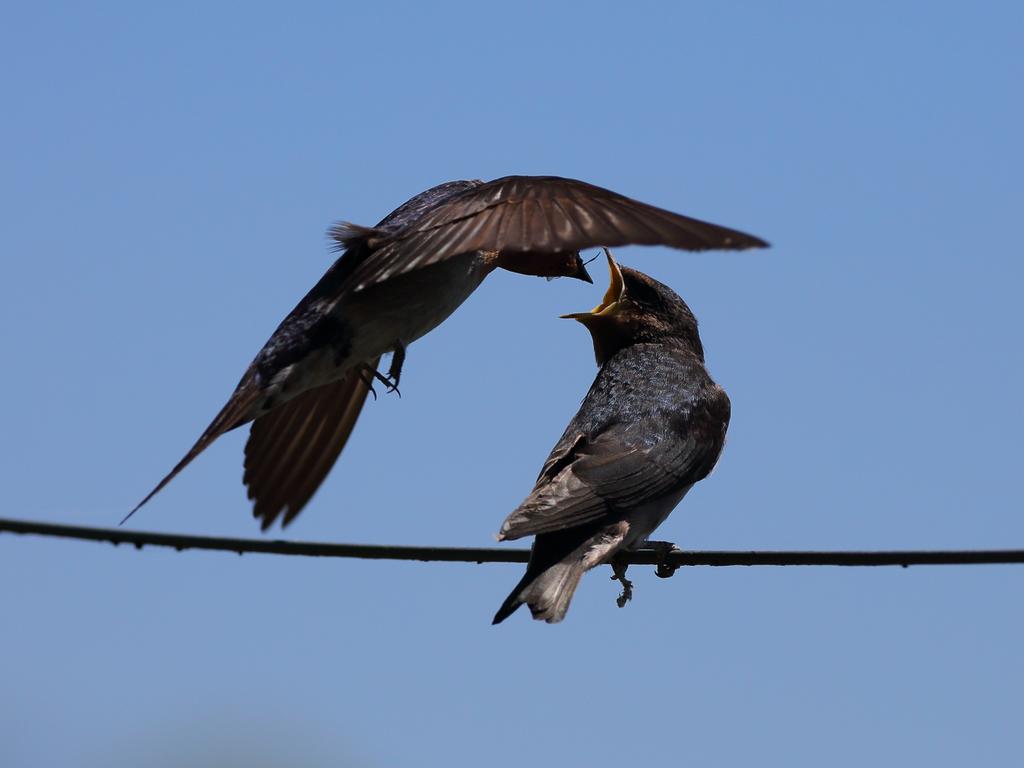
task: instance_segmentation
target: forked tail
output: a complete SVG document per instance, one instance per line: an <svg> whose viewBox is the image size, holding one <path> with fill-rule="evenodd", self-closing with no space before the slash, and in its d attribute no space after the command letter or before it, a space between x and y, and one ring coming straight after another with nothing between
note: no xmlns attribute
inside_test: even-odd
<svg viewBox="0 0 1024 768"><path fill-rule="evenodd" d="M527 573L504 602L494 617L492 624L498 624L510 615L522 604L527 604L534 619L555 623L561 621L565 616L581 577L587 567L578 559L568 562L564 561L556 563L539 572L528 568Z"/></svg>

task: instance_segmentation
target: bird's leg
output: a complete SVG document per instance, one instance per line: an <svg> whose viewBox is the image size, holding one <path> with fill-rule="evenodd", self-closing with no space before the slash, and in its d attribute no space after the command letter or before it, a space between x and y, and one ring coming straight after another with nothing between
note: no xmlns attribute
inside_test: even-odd
<svg viewBox="0 0 1024 768"><path fill-rule="evenodd" d="M668 558L671 553L681 551L674 543L665 541L658 541L646 540L637 548L654 550L658 556L658 561L656 569L656 575L660 578L669 578L674 575L680 566L668 563Z"/></svg>
<svg viewBox="0 0 1024 768"><path fill-rule="evenodd" d="M389 392L396 392L401 396L398 386L406 354L405 346L400 340L395 342L391 361L385 383L388 387Z"/></svg>
<svg viewBox="0 0 1024 768"><path fill-rule="evenodd" d="M629 565L616 557L611 560L610 564L613 570L612 580L619 581L622 587L622 591L616 600L616 603L619 608L623 608L632 599L633 591L633 583L625 577Z"/></svg>
<svg viewBox="0 0 1024 768"><path fill-rule="evenodd" d="M399 396L401 395L396 386L397 382L392 376L390 371L386 376L367 364L363 363L359 368L360 376L376 400L376 392L372 385L373 380L375 379L386 386L389 392L398 392Z"/></svg>

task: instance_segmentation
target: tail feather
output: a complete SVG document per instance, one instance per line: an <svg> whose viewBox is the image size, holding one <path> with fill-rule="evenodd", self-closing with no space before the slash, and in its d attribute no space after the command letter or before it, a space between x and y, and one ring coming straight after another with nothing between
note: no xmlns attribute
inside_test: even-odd
<svg viewBox="0 0 1024 768"><path fill-rule="evenodd" d="M569 562L563 561L555 564L538 573L529 571L506 599L494 617L492 624L499 624L523 604L528 606L534 619L555 623L560 622L565 616L582 575L587 568L580 559Z"/></svg>
<svg viewBox="0 0 1024 768"><path fill-rule="evenodd" d="M159 492L199 455L221 435L251 420L254 407L261 397L259 390L254 387L245 387L247 375L231 398L214 419L193 446L163 479L120 521L119 525L122 525Z"/></svg>
<svg viewBox="0 0 1024 768"><path fill-rule="evenodd" d="M608 523L601 521L536 536L525 575L499 609L491 623L498 624L514 612L520 605L525 604L530 608L533 618L551 623L560 622L565 616L583 573L609 559L621 547L629 526L621 520Z"/></svg>

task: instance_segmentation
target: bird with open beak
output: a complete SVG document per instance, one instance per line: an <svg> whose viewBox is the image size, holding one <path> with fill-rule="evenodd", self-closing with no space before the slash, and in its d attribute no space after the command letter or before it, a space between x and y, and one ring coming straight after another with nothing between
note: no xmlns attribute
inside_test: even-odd
<svg viewBox="0 0 1024 768"><path fill-rule="evenodd" d="M551 623L563 620L583 572L612 559L617 552L643 544L696 482L710 474L723 448L730 415L730 399L707 373L695 316L675 292L643 273L617 265L606 248L611 282L602 302L591 311L562 316L580 321L591 332L599 372L583 403L544 464L532 493L504 520L497 538L507 540L536 535L526 572L492 620L498 624L526 603L535 619Z"/></svg>
<svg viewBox="0 0 1024 768"><path fill-rule="evenodd" d="M254 511L264 530L280 518L285 526L301 511L333 466L352 430L374 378L397 390L407 346L440 324L497 268L550 278L564 276L591 281L577 252L596 245L659 244L687 250L742 249L768 245L759 238L656 208L583 182L556 177L511 176L491 181L451 181L414 196L372 228L342 223L329 232L343 254L276 329L243 375L231 398L185 456L127 516L138 510L219 436L252 421L252 426L245 450L244 479ZM387 376L376 372L381 355L394 353Z"/></svg>

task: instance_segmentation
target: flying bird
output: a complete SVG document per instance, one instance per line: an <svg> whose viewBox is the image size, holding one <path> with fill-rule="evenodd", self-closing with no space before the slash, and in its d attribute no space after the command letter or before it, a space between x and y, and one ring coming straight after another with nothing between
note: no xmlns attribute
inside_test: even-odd
<svg viewBox="0 0 1024 768"><path fill-rule="evenodd" d="M375 379L396 391L408 345L442 323L495 268L550 278L564 276L591 281L578 253L583 248L632 244L665 245L686 250L741 249L768 245L757 237L659 209L584 182L557 177L511 176L487 182L473 180L452 181L433 187L408 200L372 228L342 222L328 231L341 255L277 328L242 376L230 399L184 457L126 517L125 521L221 435L252 421L245 452L243 482L264 531L280 518L285 526L302 510L338 458ZM376 370L382 354L393 354L386 376Z"/></svg>
<svg viewBox="0 0 1024 768"><path fill-rule="evenodd" d="M641 272L618 266L606 248L612 282L602 302L591 311L562 316L580 321L591 333L599 372L580 408L547 459L530 495L506 518L497 537L502 541L535 535L527 571L495 615L493 623L498 624L526 603L534 618L552 623L563 620L583 572L608 561L619 551L641 545L666 518L694 484L711 473L723 447L730 416L730 399L707 373L696 319L686 304L671 289Z"/></svg>

